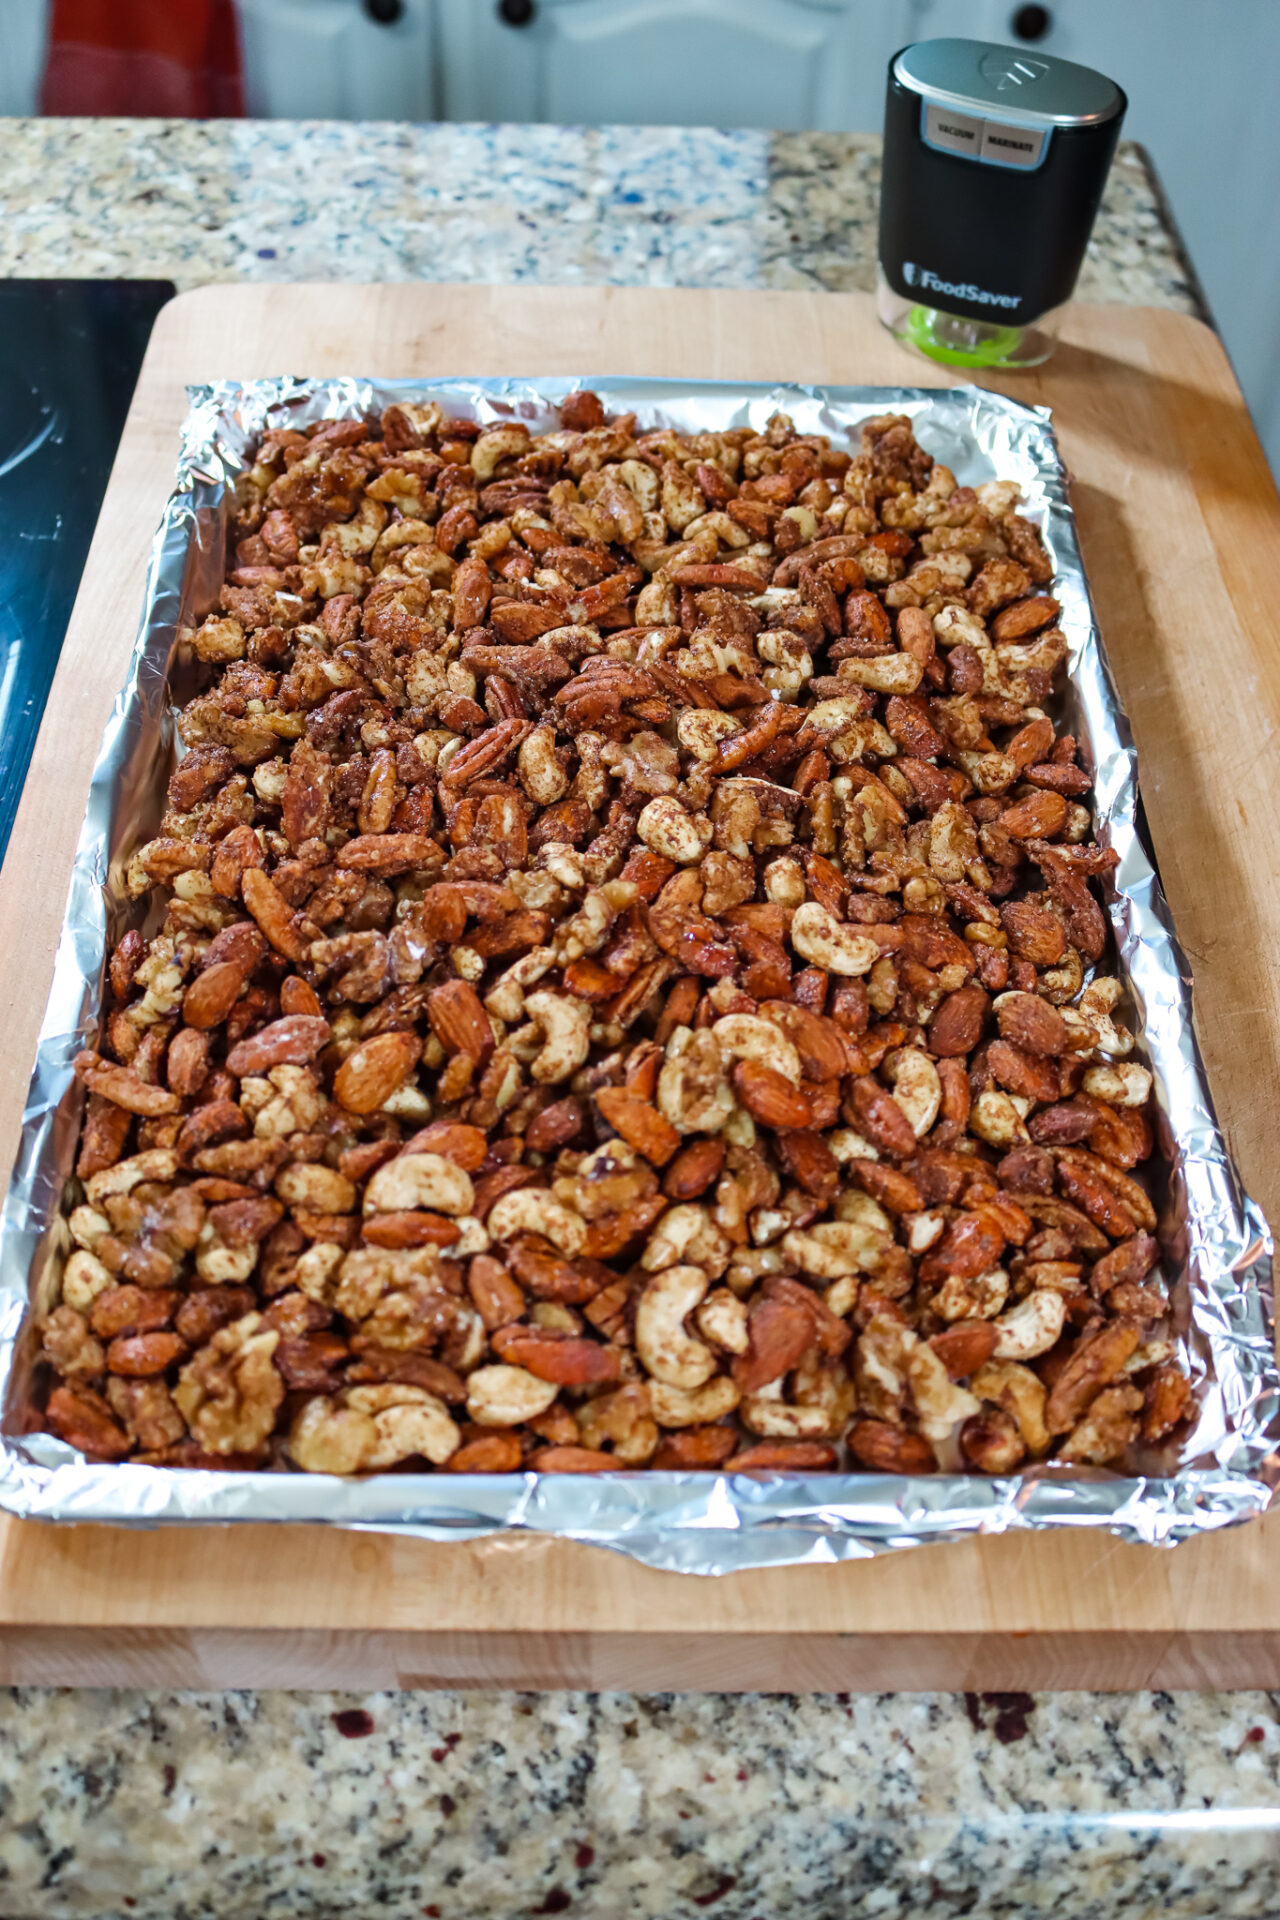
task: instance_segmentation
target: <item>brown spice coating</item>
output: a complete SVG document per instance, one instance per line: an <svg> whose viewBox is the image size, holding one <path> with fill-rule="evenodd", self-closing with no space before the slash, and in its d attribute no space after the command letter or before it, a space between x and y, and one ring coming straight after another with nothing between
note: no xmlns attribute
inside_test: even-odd
<svg viewBox="0 0 1280 1920"><path fill-rule="evenodd" d="M1169 1359L1149 1199L1131 1171L1150 1154L1149 1089L1106 972L1084 984L1107 939L1093 884L1112 861L1082 835L1089 775L1044 710L1065 657L1047 556L1012 487L959 488L895 415L869 421L851 450L774 418L762 432L650 433L584 391L566 401L559 433L445 420L434 402L264 439L234 527L243 563L188 644L206 678L179 720L185 748L158 835L129 865L131 891L168 907L160 933L120 940L99 1047L78 1062L89 1096L63 1296L44 1324L49 1424L99 1459L289 1461L306 1471L743 1469L1008 1470L1053 1451L1099 1463L1178 1424L1191 1392Z"/></svg>

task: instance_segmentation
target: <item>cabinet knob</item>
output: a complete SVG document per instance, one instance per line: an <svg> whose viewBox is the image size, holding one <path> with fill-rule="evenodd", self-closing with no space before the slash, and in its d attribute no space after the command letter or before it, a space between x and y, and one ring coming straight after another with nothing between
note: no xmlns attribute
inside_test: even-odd
<svg viewBox="0 0 1280 1920"><path fill-rule="evenodd" d="M364 0L364 9L368 17L378 25L391 25L400 20L404 12L404 0Z"/></svg>
<svg viewBox="0 0 1280 1920"><path fill-rule="evenodd" d="M516 28L521 28L530 24L536 16L535 0L498 0L497 12L499 17L506 25Z"/></svg>
<svg viewBox="0 0 1280 1920"><path fill-rule="evenodd" d="M1013 33L1021 40L1032 42L1042 39L1051 29L1053 24L1052 15L1046 7L1039 5L1025 5L1017 8L1012 17L1011 25Z"/></svg>

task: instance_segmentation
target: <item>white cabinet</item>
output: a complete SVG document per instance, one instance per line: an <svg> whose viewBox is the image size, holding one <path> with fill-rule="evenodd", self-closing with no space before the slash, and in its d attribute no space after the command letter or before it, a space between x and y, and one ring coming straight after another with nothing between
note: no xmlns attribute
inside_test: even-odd
<svg viewBox="0 0 1280 1920"><path fill-rule="evenodd" d="M436 0L441 50L441 114L448 119L556 121L580 124L682 124L770 128L877 127L882 123L885 69L891 52L911 38L919 0L536 0L523 25L508 24L491 0Z"/></svg>
<svg viewBox="0 0 1280 1920"><path fill-rule="evenodd" d="M401 0L398 18L384 25L358 0L237 0L245 77L246 111L253 118L420 120L434 117L434 46L432 0Z"/></svg>

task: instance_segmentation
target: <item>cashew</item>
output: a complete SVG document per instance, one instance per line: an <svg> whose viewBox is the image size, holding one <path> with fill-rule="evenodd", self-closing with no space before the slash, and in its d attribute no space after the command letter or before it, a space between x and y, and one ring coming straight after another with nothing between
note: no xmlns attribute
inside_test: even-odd
<svg viewBox="0 0 1280 1920"><path fill-rule="evenodd" d="M906 695L916 692L923 675L923 664L912 655L905 653L892 653L844 660L839 663L839 678L880 693Z"/></svg>
<svg viewBox="0 0 1280 1920"><path fill-rule="evenodd" d="M332 1306L338 1270L344 1258L344 1248L338 1243L318 1241L312 1243L299 1257L293 1269L293 1280L299 1290L307 1296L326 1306Z"/></svg>
<svg viewBox="0 0 1280 1920"><path fill-rule="evenodd" d="M719 1131L734 1111L735 1103L726 1075L724 1057L712 1032L681 1027L672 1032L658 1080L656 1099L660 1112L679 1133Z"/></svg>
<svg viewBox="0 0 1280 1920"><path fill-rule="evenodd" d="M754 1061L772 1069L796 1085L800 1084L802 1069L798 1052L783 1030L768 1019L748 1014L729 1014L716 1021L710 1030L722 1054L730 1058Z"/></svg>
<svg viewBox="0 0 1280 1920"><path fill-rule="evenodd" d="M856 1189L851 1189L838 1194L833 1209L836 1221L855 1224L860 1228L891 1239L893 1235L893 1223L884 1208L869 1195Z"/></svg>
<svg viewBox="0 0 1280 1920"><path fill-rule="evenodd" d="M289 1434L288 1452L295 1464L305 1472L350 1475L360 1471L366 1453L377 1444L377 1431L373 1420L367 1413L331 1400L326 1396L317 1396L306 1403L295 1418Z"/></svg>
<svg viewBox="0 0 1280 1920"><path fill-rule="evenodd" d="M805 877L799 862L791 856L781 854L767 865L763 875L766 898L771 902L794 909L804 902L807 892Z"/></svg>
<svg viewBox="0 0 1280 1920"><path fill-rule="evenodd" d="M471 467L477 478L483 481L489 480L501 460L529 452L530 431L524 424L514 422L489 429L481 433L473 444L470 460Z"/></svg>
<svg viewBox="0 0 1280 1920"><path fill-rule="evenodd" d="M973 1318L993 1319L1002 1309L1008 1296L1009 1284L1008 1273L998 1265L971 1279L962 1279L954 1275L948 1277L930 1303L932 1310L948 1322Z"/></svg>
<svg viewBox="0 0 1280 1920"><path fill-rule="evenodd" d="M929 1209L916 1214L904 1217L908 1250L914 1255L921 1255L936 1243L945 1230L946 1216L938 1209Z"/></svg>
<svg viewBox="0 0 1280 1920"><path fill-rule="evenodd" d="M175 1178L178 1166L177 1154L169 1149L149 1149L124 1160L90 1177L86 1184L88 1199L94 1207L110 1196L126 1194L142 1182L168 1182Z"/></svg>
<svg viewBox="0 0 1280 1920"><path fill-rule="evenodd" d="M649 1387L652 1415L659 1426L672 1429L716 1423L738 1407L741 1396L736 1383L727 1376L718 1376L697 1389L691 1391L654 1380Z"/></svg>
<svg viewBox="0 0 1280 1920"><path fill-rule="evenodd" d="M816 901L806 901L796 908L789 933L796 952L816 966L846 976L866 974L881 956L881 949L873 939L838 921Z"/></svg>
<svg viewBox="0 0 1280 1920"><path fill-rule="evenodd" d="M207 1222L202 1229L195 1257L196 1269L203 1280L210 1285L238 1284L248 1279L257 1264L258 1248L254 1242L236 1248L227 1245Z"/></svg>
<svg viewBox="0 0 1280 1920"><path fill-rule="evenodd" d="M898 1420L905 1391L907 1363L918 1342L918 1335L886 1315L872 1317L857 1343L854 1370L860 1408L874 1417Z"/></svg>
<svg viewBox="0 0 1280 1920"><path fill-rule="evenodd" d="M710 845L713 829L710 821L701 815L692 816L671 796L659 796L648 801L639 816L636 831L641 840L654 851L682 866L698 862Z"/></svg>
<svg viewBox="0 0 1280 1920"><path fill-rule="evenodd" d="M567 791L569 783L567 772L555 750L555 733L552 727L541 724L521 742L517 757L517 769L521 783L529 797L539 806L550 805L562 798Z"/></svg>
<svg viewBox="0 0 1280 1920"><path fill-rule="evenodd" d="M752 1432L762 1436L792 1439L819 1439L833 1437L832 1412L824 1405L790 1405L766 1391L744 1397L739 1408L739 1415L744 1425Z"/></svg>
<svg viewBox="0 0 1280 1920"><path fill-rule="evenodd" d="M68 1219L68 1227L77 1246L92 1251L105 1235L111 1232L111 1224L106 1215L87 1205L82 1205L74 1208Z"/></svg>
<svg viewBox="0 0 1280 1920"><path fill-rule="evenodd" d="M365 1215L419 1209L453 1215L470 1214L474 1203L473 1184L467 1173L442 1156L427 1152L402 1154L378 1169L371 1178L366 1189L363 1208Z"/></svg>
<svg viewBox="0 0 1280 1920"><path fill-rule="evenodd" d="M691 707L681 709L677 723L677 736L680 744L702 761L711 761L714 757L720 740L740 730L739 725L731 716L716 709Z"/></svg>
<svg viewBox="0 0 1280 1920"><path fill-rule="evenodd" d="M963 643L971 644L979 651L990 650L990 641L982 621L966 609L955 605L944 606L933 618L934 633L939 644L947 647Z"/></svg>
<svg viewBox="0 0 1280 1920"><path fill-rule="evenodd" d="M749 1346L746 1304L729 1290L722 1288L710 1294L695 1314L695 1321L701 1334L714 1345L734 1354L746 1353Z"/></svg>
<svg viewBox="0 0 1280 1920"><path fill-rule="evenodd" d="M972 1105L970 1123L970 1130L990 1146L1006 1149L1016 1144L1026 1144L1030 1137L1012 1097L997 1089L988 1089L977 1096Z"/></svg>
<svg viewBox="0 0 1280 1920"><path fill-rule="evenodd" d="M1068 948L1067 954L1057 967L1041 970L1039 978L1041 992L1051 1003L1060 1007L1065 1019L1068 1010L1063 1003L1071 1000L1080 989L1084 975L1084 962L1076 948Z"/></svg>
<svg viewBox="0 0 1280 1920"><path fill-rule="evenodd" d="M501 1195L494 1203L487 1217L488 1232L493 1241L500 1242L526 1234L536 1234L550 1241L560 1251L571 1257L584 1252L588 1230L583 1219L563 1205L544 1190L525 1188Z"/></svg>
<svg viewBox="0 0 1280 1920"><path fill-rule="evenodd" d="M980 1403L973 1393L950 1380L941 1357L926 1342L915 1345L908 1358L906 1371L921 1431L934 1443L946 1440L957 1424L980 1410Z"/></svg>
<svg viewBox="0 0 1280 1920"><path fill-rule="evenodd" d="M980 1399L992 1402L1011 1414L1030 1453L1040 1455L1048 1451L1051 1439L1044 1422L1044 1411L1047 1399L1047 1387L1030 1368L1007 1361L987 1362L973 1377L971 1386Z"/></svg>
<svg viewBox="0 0 1280 1920"><path fill-rule="evenodd" d="M92 1302L98 1295L116 1283L114 1277L106 1266L89 1251L77 1248L68 1258L62 1277L62 1300L78 1311L87 1312Z"/></svg>
<svg viewBox="0 0 1280 1920"><path fill-rule="evenodd" d="M877 758L892 758L897 752L896 744L880 722L864 715L862 699L858 695L848 694L815 702L806 712L805 734L815 733L822 736L821 743L838 764L856 762L869 753ZM840 662L841 669L849 663Z"/></svg>
<svg viewBox="0 0 1280 1920"><path fill-rule="evenodd" d="M650 1236L640 1262L644 1271L653 1272L683 1264L695 1264L713 1279L724 1271L733 1251L732 1243L716 1224L707 1208L692 1202L669 1207L659 1219Z"/></svg>
<svg viewBox="0 0 1280 1920"><path fill-rule="evenodd" d="M932 1127L940 1109L942 1092L940 1079L933 1061L919 1048L900 1048L888 1055L884 1064L893 1088L893 1096L908 1120L917 1139L922 1138Z"/></svg>
<svg viewBox="0 0 1280 1920"><path fill-rule="evenodd" d="M994 1357L999 1360L1025 1361L1044 1353L1053 1347L1061 1334L1065 1321L1067 1303L1064 1294L1048 1289L1037 1289L995 1321L997 1340Z"/></svg>
<svg viewBox="0 0 1280 1920"><path fill-rule="evenodd" d="M667 1268L647 1283L637 1303L635 1319L635 1349L653 1379L690 1391L703 1385L715 1370L716 1358L705 1344L688 1333L683 1322L703 1300L709 1284L708 1275L698 1267L684 1265Z"/></svg>
<svg viewBox="0 0 1280 1920"><path fill-rule="evenodd" d="M557 1084L571 1077L587 1060L590 1048L591 1007L589 1003L546 991L540 991L526 998L524 1011L545 1035L545 1043L531 1067L532 1078L543 1084Z"/></svg>
<svg viewBox="0 0 1280 1920"><path fill-rule="evenodd" d="M1083 1090L1091 1096L1115 1107L1135 1108L1143 1106L1151 1094L1152 1080L1151 1072L1135 1062L1125 1062L1117 1066L1099 1066L1088 1069L1083 1076Z"/></svg>
<svg viewBox="0 0 1280 1920"><path fill-rule="evenodd" d="M524 988L535 984L556 964L553 949L549 947L535 947L523 955L500 975L484 1000L485 1009L498 1018L513 1024L522 1018L525 1008Z"/></svg>
<svg viewBox="0 0 1280 1920"><path fill-rule="evenodd" d="M851 1128L839 1128L828 1135L828 1144L839 1165L844 1166L855 1160L861 1159L876 1161L880 1158L878 1150L860 1134Z"/></svg>
<svg viewBox="0 0 1280 1920"><path fill-rule="evenodd" d="M348 1405L372 1417L376 1438L361 1460L362 1470L381 1471L412 1455L422 1455L436 1465L443 1465L460 1445L460 1431L442 1401L428 1391L411 1385L389 1383L353 1388L347 1395Z"/></svg>
<svg viewBox="0 0 1280 1920"><path fill-rule="evenodd" d="M892 1236L855 1222L830 1221L817 1223L807 1229L794 1229L785 1235L782 1242L783 1253L799 1270L827 1282L858 1273L874 1273L883 1261Z"/></svg>
<svg viewBox="0 0 1280 1920"><path fill-rule="evenodd" d="M541 1380L523 1368L501 1363L478 1368L467 1377L467 1411L471 1420L482 1426L493 1427L515 1426L546 1411L556 1399L558 1388L555 1384Z"/></svg>
<svg viewBox="0 0 1280 1920"><path fill-rule="evenodd" d="M1119 1058L1131 1053L1134 1043L1133 1036L1127 1029L1111 1018L1112 1011L1124 995L1123 985L1117 980L1107 976L1097 976L1078 994L1077 1011L1097 1029L1096 1050L1105 1056Z"/></svg>
<svg viewBox="0 0 1280 1920"><path fill-rule="evenodd" d="M286 1205L323 1213L348 1213L355 1207L356 1189L352 1182L336 1171L321 1164L297 1162L282 1169L275 1182L275 1192Z"/></svg>

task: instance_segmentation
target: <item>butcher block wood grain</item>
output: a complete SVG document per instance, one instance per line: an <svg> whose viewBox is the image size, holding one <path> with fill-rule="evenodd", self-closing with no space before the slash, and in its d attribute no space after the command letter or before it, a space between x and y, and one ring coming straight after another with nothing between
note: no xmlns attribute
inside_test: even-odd
<svg viewBox="0 0 1280 1920"><path fill-rule="evenodd" d="M1280 1686L1280 1516L1162 1552L1084 1534L1018 1535L912 1551L856 1564L784 1569L704 1581L656 1573L599 1550L530 1537L444 1545L310 1528L120 1530L0 1521L0 1681L102 1685L489 1686L775 1689ZM1253 1194L1280 1220L1280 778L1280 507L1222 345L1202 324L1171 313L1112 306L1074 309L1049 367L987 383L1055 410L1107 649L1135 728L1149 822L1167 892L1196 974L1198 1028L1221 1115ZM92 762L137 626L148 545L172 478L186 381L279 374L642 374L739 379L947 385L948 373L911 357L880 329L866 297L777 293L402 286L211 287L180 297L160 315L110 483L1 880L0 1158L10 1165Z"/></svg>

